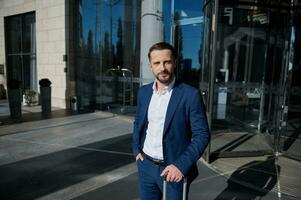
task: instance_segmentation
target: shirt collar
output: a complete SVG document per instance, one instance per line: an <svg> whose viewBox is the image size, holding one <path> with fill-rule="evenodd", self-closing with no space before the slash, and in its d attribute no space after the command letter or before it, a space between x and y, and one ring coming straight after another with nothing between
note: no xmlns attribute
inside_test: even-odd
<svg viewBox="0 0 301 200"><path fill-rule="evenodd" d="M173 89L175 83L175 79L174 77L172 81L169 85L165 86L163 90L160 94L165 94L167 92L171 92L172 88ZM155 80L152 87L154 93L158 93L157 86L156 88L157 80Z"/></svg>

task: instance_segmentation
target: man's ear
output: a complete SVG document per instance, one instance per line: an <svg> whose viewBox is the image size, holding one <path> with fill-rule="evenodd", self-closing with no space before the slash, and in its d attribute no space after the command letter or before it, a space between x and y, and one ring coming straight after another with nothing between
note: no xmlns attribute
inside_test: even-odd
<svg viewBox="0 0 301 200"><path fill-rule="evenodd" d="M150 62L148 65L151 71L152 71L152 67Z"/></svg>

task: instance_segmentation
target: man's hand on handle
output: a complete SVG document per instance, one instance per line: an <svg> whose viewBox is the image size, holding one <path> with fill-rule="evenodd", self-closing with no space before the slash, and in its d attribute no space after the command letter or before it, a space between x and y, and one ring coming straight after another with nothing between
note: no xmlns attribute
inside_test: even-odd
<svg viewBox="0 0 301 200"><path fill-rule="evenodd" d="M183 179L183 175L179 169L175 166L171 164L172 165L169 165L162 171L161 176L165 176L166 177L166 181L169 182L179 182Z"/></svg>
<svg viewBox="0 0 301 200"><path fill-rule="evenodd" d="M162 172L160 176L165 176L167 182L180 182L183 178L184 177L180 170L175 166L171 164L172 165L168 165ZM139 153L136 157L136 161L140 160L143 161L144 159L141 153Z"/></svg>

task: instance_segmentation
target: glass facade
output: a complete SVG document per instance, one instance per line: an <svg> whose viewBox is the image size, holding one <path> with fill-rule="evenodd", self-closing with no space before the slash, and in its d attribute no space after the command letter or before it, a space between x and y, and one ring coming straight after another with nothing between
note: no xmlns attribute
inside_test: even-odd
<svg viewBox="0 0 301 200"><path fill-rule="evenodd" d="M141 1L119 0L96 0L92 1L84 0L77 0L73 7L74 18L73 22L76 32L72 33L74 38L74 69L72 69L70 80L75 80L76 84L76 95L78 100L79 110L108 110L112 112L120 112L126 114L134 113L137 90L141 84L141 80L140 49L140 36L141 32L140 28L141 16ZM191 4L186 4L181 1L158 1L156 4L162 4L163 8L163 20L164 40L173 44L177 49L179 56L179 60L177 68L177 78L182 80L198 88L201 77L202 64L203 12L203 5L201 0L197 0L191 1Z"/></svg>
<svg viewBox="0 0 301 200"><path fill-rule="evenodd" d="M188 4L183 1L175 1L164 1L163 7L164 23L164 40L173 44L177 51L178 55L178 64L176 70L177 78L197 88L199 87L200 78L202 66L202 59L203 17L203 2L199 0L193 0Z"/></svg>
<svg viewBox="0 0 301 200"><path fill-rule="evenodd" d="M210 79L209 84L209 100L207 104L213 137L211 142L210 151L212 158L227 156L258 155L269 154L280 151L285 151L293 154L299 158L297 145L300 138L300 123L300 111L298 103L291 99L297 99L301 102L298 95L292 97L292 88L300 87L294 85L293 77L298 75L298 69L300 53L298 41L300 37L297 33L299 16L298 10L293 8L292 1L266 1L262 4L251 1L216 1L207 1L205 9L206 27L211 27L211 30L207 32L204 47L205 55L204 62L208 69ZM283 143L288 144L287 149L283 148Z"/></svg>
<svg viewBox="0 0 301 200"><path fill-rule="evenodd" d="M172 43L178 52L179 58L176 72L177 78L199 89L206 105L208 118L212 133L212 140L207 152L212 160L219 157L264 155L281 152L300 160L300 111L300 60L301 56L300 47L300 12L297 1L278 1L268 0L260 3L246 0L207 0L194 0L187 3L183 1L173 0L163 1L157 0L147 5L158 7L157 14L143 16L157 16L156 20L162 20L162 30L163 40ZM137 91L142 82L143 77L140 53L142 44L141 39L141 15L143 6L141 1L119 0L72 0L74 16L72 23L74 27L73 32L74 63L70 79L75 81L75 91L78 101L78 107L80 111L105 110L116 113L133 114L135 109Z"/></svg>
<svg viewBox="0 0 301 200"><path fill-rule="evenodd" d="M122 0L96 0L92 1L86 0L80 0L75 3L75 24L76 29L75 42L75 71L76 87L79 104L79 110L120 110L124 112L129 109L134 105L134 96L139 86L139 66L140 28L139 19L140 1Z"/></svg>

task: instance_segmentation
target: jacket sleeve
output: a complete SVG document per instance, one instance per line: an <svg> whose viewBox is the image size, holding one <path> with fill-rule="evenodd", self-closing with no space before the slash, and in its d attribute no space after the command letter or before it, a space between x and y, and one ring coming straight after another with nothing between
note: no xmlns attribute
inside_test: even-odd
<svg viewBox="0 0 301 200"><path fill-rule="evenodd" d="M134 120L133 129L133 135L132 150L135 157L140 153L140 141L139 128L140 120L142 120L141 112L141 89L140 89L137 96L137 103L136 112Z"/></svg>
<svg viewBox="0 0 301 200"><path fill-rule="evenodd" d="M190 168L202 155L209 141L210 136L206 113L202 99L198 91L194 91L193 95L189 99L190 103L189 104L189 121L191 129L191 141L184 152L180 156L173 164L184 174L182 175L187 175Z"/></svg>

